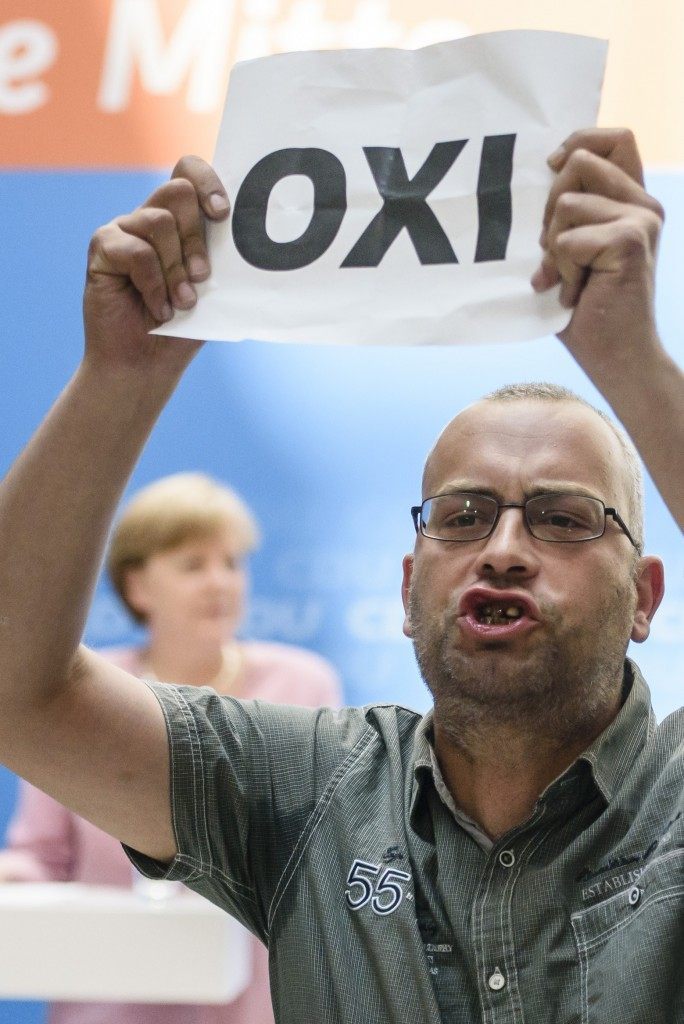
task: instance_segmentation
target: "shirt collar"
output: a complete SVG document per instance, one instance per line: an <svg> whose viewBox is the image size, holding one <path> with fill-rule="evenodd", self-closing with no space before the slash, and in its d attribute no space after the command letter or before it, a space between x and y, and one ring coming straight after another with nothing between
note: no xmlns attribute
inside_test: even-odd
<svg viewBox="0 0 684 1024"><path fill-rule="evenodd" d="M414 735L413 752L414 777L409 814L409 819L412 829L426 840L430 842L432 829L425 797L426 788L433 777L430 736L432 732L433 712L432 707L419 722Z"/></svg>
<svg viewBox="0 0 684 1024"><path fill-rule="evenodd" d="M581 774L583 766L589 767L594 784L607 804L611 802L628 775L636 759L654 730L656 722L651 705L649 689L639 669L631 660L627 659L625 665L625 685L628 695L617 715L610 724L547 791ZM431 780L438 793L443 782L432 744L433 708L420 721L415 732L413 750L414 780L410 811L411 826L420 833L426 830L423 813L425 785ZM463 814L457 810L458 819Z"/></svg>
<svg viewBox="0 0 684 1024"><path fill-rule="evenodd" d="M640 671L634 662L627 659L625 667L625 687L629 688L627 697L617 715L609 725L592 743L578 760L589 765L595 783L607 804L611 802L627 778L637 758L656 727L656 720L651 705L649 689Z"/></svg>

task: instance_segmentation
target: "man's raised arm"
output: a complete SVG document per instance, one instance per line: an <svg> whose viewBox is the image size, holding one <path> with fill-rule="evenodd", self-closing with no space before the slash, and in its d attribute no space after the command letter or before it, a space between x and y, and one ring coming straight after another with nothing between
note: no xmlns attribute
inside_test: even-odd
<svg viewBox="0 0 684 1024"><path fill-rule="evenodd" d="M84 303L85 349L82 365L0 487L0 699L0 761L99 826L148 854L167 859L175 853L168 792L168 750L163 716L153 695L136 680L79 646L110 523L122 491L154 423L200 343L148 335L149 330L196 301L192 283L209 275L204 236L204 216L220 219L229 211L225 193L212 169L194 157L178 164L172 180L157 190L143 206L98 230L90 245Z"/></svg>
<svg viewBox="0 0 684 1024"><path fill-rule="evenodd" d="M633 134L627 130L593 129L574 133L549 161L557 176L547 204L542 241L546 254L532 282L540 291L561 281L561 301L575 309L570 325L559 336L605 398L630 434L662 496L680 527L684 527L684 374L662 346L655 326L654 285L656 255L663 215L661 205L644 191L642 167Z"/></svg>

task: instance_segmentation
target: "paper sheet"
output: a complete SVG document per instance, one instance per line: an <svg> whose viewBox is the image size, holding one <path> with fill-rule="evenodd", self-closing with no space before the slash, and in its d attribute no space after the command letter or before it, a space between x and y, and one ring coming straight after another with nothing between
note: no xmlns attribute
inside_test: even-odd
<svg viewBox="0 0 684 1024"><path fill-rule="evenodd" d="M213 276L198 287L199 301L192 311L178 313L156 333L203 339L357 344L418 345L528 340L559 331L571 316L558 302L558 289L537 296L529 284L541 254L538 242L544 207L553 176L545 159L573 130L596 124L607 46L602 40L559 33L518 31L473 36L416 50L379 49L286 53L237 64L232 72L214 162L232 201L231 219L207 230Z"/></svg>

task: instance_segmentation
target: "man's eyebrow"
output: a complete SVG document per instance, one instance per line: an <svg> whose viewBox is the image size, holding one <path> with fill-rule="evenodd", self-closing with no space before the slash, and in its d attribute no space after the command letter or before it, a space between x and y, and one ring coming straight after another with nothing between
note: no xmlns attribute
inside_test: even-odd
<svg viewBox="0 0 684 1024"><path fill-rule="evenodd" d="M541 481L531 486L525 490L526 497L533 497L540 494L553 493L572 494L583 495L594 498L598 497L594 490L590 489L585 485L570 481Z"/></svg>
<svg viewBox="0 0 684 1024"><path fill-rule="evenodd" d="M524 492L526 499L543 494L553 493L574 494L583 495L601 500L597 494L585 485L569 481L557 481L549 480L538 482L526 488ZM446 483L441 487L440 491L427 497L433 497L443 494L459 492L473 493L494 498L498 501L504 501L505 497L500 489L480 484L471 480L454 480Z"/></svg>
<svg viewBox="0 0 684 1024"><path fill-rule="evenodd" d="M502 497L499 490L467 480L455 480L443 484L439 491L429 496L432 497L442 494L446 494L460 492L474 493L492 497L498 500Z"/></svg>

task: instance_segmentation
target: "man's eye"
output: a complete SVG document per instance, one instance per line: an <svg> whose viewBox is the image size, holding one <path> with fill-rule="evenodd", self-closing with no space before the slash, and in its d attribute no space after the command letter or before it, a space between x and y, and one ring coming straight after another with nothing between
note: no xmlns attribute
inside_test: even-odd
<svg viewBox="0 0 684 1024"><path fill-rule="evenodd" d="M454 528L466 528L474 526L480 521L482 517L476 510L471 511L463 511L459 513L454 513L446 517L442 526Z"/></svg>
<svg viewBox="0 0 684 1024"><path fill-rule="evenodd" d="M559 512L555 512L549 514L544 517L545 522L552 526L564 529L568 529L583 528L586 524L582 523L576 516L565 513Z"/></svg>

